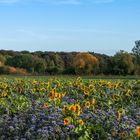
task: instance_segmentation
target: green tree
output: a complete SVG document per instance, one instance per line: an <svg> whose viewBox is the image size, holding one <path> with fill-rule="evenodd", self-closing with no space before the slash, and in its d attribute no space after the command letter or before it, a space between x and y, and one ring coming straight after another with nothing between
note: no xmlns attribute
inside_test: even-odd
<svg viewBox="0 0 140 140"><path fill-rule="evenodd" d="M135 69L135 73L138 74L140 74L140 40L136 40L138 41L135 41L135 45L132 50L132 52L134 56Z"/></svg>
<svg viewBox="0 0 140 140"><path fill-rule="evenodd" d="M133 49L132 50L133 54L139 59L136 59L139 60L138 62L140 63L140 59L139 58L140 58L140 40L136 41L135 40L135 45Z"/></svg>
<svg viewBox="0 0 140 140"><path fill-rule="evenodd" d="M126 75L128 74L129 75L134 73L134 69L133 56L130 54L126 52L122 51L121 51L117 53L116 53L114 57L113 58L113 62L114 68L113 66L114 74L115 74L123 75L121 74Z"/></svg>
<svg viewBox="0 0 140 140"><path fill-rule="evenodd" d="M46 66L44 62L42 61L38 62L35 66L34 71L38 73L39 74L44 74L46 69Z"/></svg>

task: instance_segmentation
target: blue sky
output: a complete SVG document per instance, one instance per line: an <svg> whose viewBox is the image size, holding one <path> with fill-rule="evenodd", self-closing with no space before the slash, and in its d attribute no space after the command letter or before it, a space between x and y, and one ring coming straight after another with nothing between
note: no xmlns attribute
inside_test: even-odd
<svg viewBox="0 0 140 140"><path fill-rule="evenodd" d="M40 50L45 51L89 51L108 54L108 55L112 55L120 50L124 50L130 52L134 45L134 41L140 39L140 0L0 0L0 49L13 50L23 50L36 51Z"/></svg>

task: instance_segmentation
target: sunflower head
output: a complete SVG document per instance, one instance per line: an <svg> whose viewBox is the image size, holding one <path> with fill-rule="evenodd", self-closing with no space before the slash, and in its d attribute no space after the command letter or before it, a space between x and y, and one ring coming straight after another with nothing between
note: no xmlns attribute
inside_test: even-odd
<svg viewBox="0 0 140 140"><path fill-rule="evenodd" d="M81 119L79 121L78 119L78 123L81 125L84 125L84 121Z"/></svg>
<svg viewBox="0 0 140 140"><path fill-rule="evenodd" d="M90 107L90 102L88 101L86 102L85 103L85 107L88 108Z"/></svg>
<svg viewBox="0 0 140 140"><path fill-rule="evenodd" d="M138 137L140 137L140 126L137 126L135 132Z"/></svg>
<svg viewBox="0 0 140 140"><path fill-rule="evenodd" d="M125 139L129 136L128 135L127 131L123 131L125 132L121 132L120 135L121 139Z"/></svg>
<svg viewBox="0 0 140 140"><path fill-rule="evenodd" d="M65 114L66 110L66 105L63 105L63 111Z"/></svg>
<svg viewBox="0 0 140 140"><path fill-rule="evenodd" d="M47 108L48 106L48 102L45 102L43 106L43 107Z"/></svg>
<svg viewBox="0 0 140 140"><path fill-rule="evenodd" d="M71 121L70 122L70 118L64 118L64 125L69 125Z"/></svg>
<svg viewBox="0 0 140 140"><path fill-rule="evenodd" d="M92 105L96 104L95 103L95 98L93 98L92 101Z"/></svg>
<svg viewBox="0 0 140 140"><path fill-rule="evenodd" d="M71 112L75 112L76 110L76 106L73 104L69 106L69 109Z"/></svg>

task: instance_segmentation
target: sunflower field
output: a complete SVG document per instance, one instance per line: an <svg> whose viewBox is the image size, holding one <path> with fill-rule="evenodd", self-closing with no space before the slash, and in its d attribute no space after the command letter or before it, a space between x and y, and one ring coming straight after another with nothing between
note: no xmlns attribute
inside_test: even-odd
<svg viewBox="0 0 140 140"><path fill-rule="evenodd" d="M38 79L8 78L0 78L0 140L139 140L140 138L140 80L85 80L79 77L75 79L73 78L69 78L67 79L54 77L43 80Z"/></svg>

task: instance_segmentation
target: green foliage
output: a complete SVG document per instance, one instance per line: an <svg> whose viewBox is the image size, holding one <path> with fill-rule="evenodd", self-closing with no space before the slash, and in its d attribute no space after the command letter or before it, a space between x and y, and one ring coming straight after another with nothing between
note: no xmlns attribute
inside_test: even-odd
<svg viewBox="0 0 140 140"><path fill-rule="evenodd" d="M121 51L117 53L116 54L113 58L113 63L114 67L113 68L114 74L125 75L131 75L134 71L134 66L132 54L131 56L129 53L122 51Z"/></svg>
<svg viewBox="0 0 140 140"><path fill-rule="evenodd" d="M0 66L0 74L9 74L9 67L7 66Z"/></svg>
<svg viewBox="0 0 140 140"><path fill-rule="evenodd" d="M135 45L132 50L134 56L135 70L135 74L136 74L140 75L140 40L136 41L135 40Z"/></svg>
<svg viewBox="0 0 140 140"><path fill-rule="evenodd" d="M0 114L3 113L4 110L7 114L12 114L16 113L14 114L21 112L19 113L24 112L25 112L30 108L31 104L31 103L26 96L22 95L18 96L13 94L13 96L8 96L8 99L4 98L1 98L0 101L0 106L1 110Z"/></svg>
<svg viewBox="0 0 140 140"><path fill-rule="evenodd" d="M59 74L82 75L140 75L140 40L137 41L135 41L135 45L133 49L132 48L132 53L121 51L117 53L113 56L109 56L104 54L99 54L92 52L85 53L73 52L47 52L37 51L35 52L23 51L20 52L8 50L10 51L3 50L0 50L0 74L8 74L9 69L9 65L11 67L14 72L14 69L21 68L25 70L27 72L22 72L24 73L28 72L28 73L36 75L55 75Z"/></svg>
<svg viewBox="0 0 140 140"><path fill-rule="evenodd" d="M140 40L136 41L135 40L135 45L133 49L132 50L133 54L138 58L140 58ZM140 64L140 59L139 62Z"/></svg>

